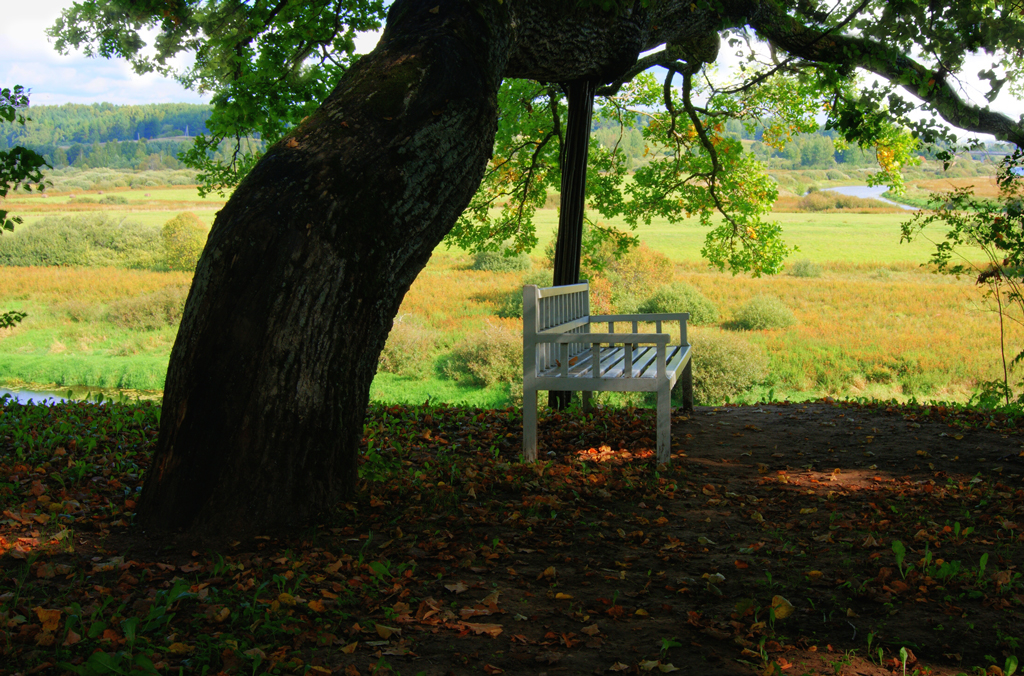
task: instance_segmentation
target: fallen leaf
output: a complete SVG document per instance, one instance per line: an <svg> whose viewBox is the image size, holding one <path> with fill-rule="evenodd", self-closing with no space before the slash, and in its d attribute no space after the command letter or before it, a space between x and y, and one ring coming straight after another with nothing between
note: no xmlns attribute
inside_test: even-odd
<svg viewBox="0 0 1024 676"><path fill-rule="evenodd" d="M792 615L795 609L793 605L786 599L780 595L775 595L772 600L772 608L774 611L776 619L783 619Z"/></svg>
<svg viewBox="0 0 1024 676"><path fill-rule="evenodd" d="M358 642L354 642L349 644L341 649L341 652L345 654L350 654L354 653L358 645Z"/></svg>
<svg viewBox="0 0 1024 676"><path fill-rule="evenodd" d="M308 603L308 607L315 612L320 613L325 612L326 608L325 604L318 600L313 600Z"/></svg>
<svg viewBox="0 0 1024 676"><path fill-rule="evenodd" d="M557 600L566 600L571 599L574 597L570 594L559 592L560 593L556 593L555 598Z"/></svg>
<svg viewBox="0 0 1024 676"><path fill-rule="evenodd" d="M627 665L619 662L616 662L607 670L612 671L627 671L631 668Z"/></svg>
<svg viewBox="0 0 1024 676"><path fill-rule="evenodd" d="M167 647L167 652L173 655L178 655L178 656L191 654L193 652L194 648L182 642L174 642ZM247 655L252 651L247 651ZM259 650L258 648L253 650ZM261 656L265 657L265 654Z"/></svg>
<svg viewBox="0 0 1024 676"><path fill-rule="evenodd" d="M380 624L376 624L375 627L377 633L381 638L385 639L389 639L393 635L401 635L401 630L399 629L388 627L384 625Z"/></svg>
<svg viewBox="0 0 1024 676"><path fill-rule="evenodd" d="M470 588L462 582L456 582L458 583L444 585L446 589L457 594L463 593Z"/></svg>
<svg viewBox="0 0 1024 676"><path fill-rule="evenodd" d="M596 636L600 632L599 628L597 624L592 625L583 627L581 630L584 633L590 636Z"/></svg>
<svg viewBox="0 0 1024 676"><path fill-rule="evenodd" d="M478 635L482 634L486 634L493 638L494 638L501 634L503 630L502 626L499 624L477 623L464 622L463 625Z"/></svg>
<svg viewBox="0 0 1024 676"><path fill-rule="evenodd" d="M543 571L538 577L537 579L546 578L554 578L556 575L556 570L554 566L550 566Z"/></svg>
<svg viewBox="0 0 1024 676"><path fill-rule="evenodd" d="M51 633L55 631L59 625L61 611L57 609L44 609L40 606L33 609L38 617L42 624L42 631Z"/></svg>

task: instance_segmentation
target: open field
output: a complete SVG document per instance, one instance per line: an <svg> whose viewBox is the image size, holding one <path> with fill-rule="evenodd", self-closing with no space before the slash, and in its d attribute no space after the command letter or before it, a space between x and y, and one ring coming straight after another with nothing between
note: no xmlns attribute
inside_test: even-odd
<svg viewBox="0 0 1024 676"><path fill-rule="evenodd" d="M791 260L807 259L823 267L821 277L801 278L786 274L762 279L716 273L699 261L705 231L695 223L674 226L662 221L638 229L643 244L671 259L674 271L651 284L685 282L715 300L721 316L717 330L736 333L767 350L770 360L769 377L745 396L749 399L831 395L965 399L979 383L1000 376L998 323L969 279L959 281L933 275L919 268L933 248L927 241L899 244L899 225L910 216L902 211L879 209L877 213L776 213L789 243L800 248ZM29 312L23 324L0 335L0 384L159 389L178 321L151 317L165 297L188 284L188 274L100 269L0 268L5 297L3 308ZM497 407L516 397L506 386L453 381L448 363L461 341L491 325L514 333L519 321L494 316L503 301L522 284L523 274L471 271L468 256L442 247L409 292L399 316L400 329L424 356L416 369L378 374L372 395L379 400L419 403L427 399ZM224 201L200 197L190 187L146 188L66 192L45 197L20 195L6 202L30 229L34 219L46 215L99 211L145 224L160 225L182 209L192 210L208 225ZM796 323L790 328L756 332L735 331L730 324L739 308L753 297L765 294L779 298L795 313ZM557 225L557 211L546 208L537 217L540 243L534 254L536 269ZM1011 357L1024 345L1024 335L1012 326L1006 337ZM126 199L127 204L80 203L79 198L98 200L112 196Z"/></svg>

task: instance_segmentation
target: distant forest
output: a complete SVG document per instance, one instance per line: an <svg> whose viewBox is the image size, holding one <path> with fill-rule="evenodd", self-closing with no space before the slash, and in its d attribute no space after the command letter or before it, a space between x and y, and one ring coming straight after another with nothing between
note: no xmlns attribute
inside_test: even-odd
<svg viewBox="0 0 1024 676"><path fill-rule="evenodd" d="M185 169L177 155L192 145L191 137L207 132L206 123L213 111L210 105L182 104L117 105L100 103L88 105L33 106L26 111L31 121L26 126L0 122L0 151L18 145L29 147L44 156L54 168L103 168L140 170ZM815 133L797 135L780 151L761 143L761 127L750 132L737 120L725 122L723 135L740 140L772 169L827 169L841 165L853 168L875 165L874 151L855 147L837 151L833 145L834 131L822 129ZM631 168L636 168L659 155L657 150L649 148L639 127L621 130L615 122L595 121L592 137L604 147L618 146L627 154ZM217 154L227 161L234 145L225 141ZM258 139L247 139L259 150L264 144ZM982 153L973 158L979 160L993 159Z"/></svg>
<svg viewBox="0 0 1024 676"><path fill-rule="evenodd" d="M100 103L87 105L32 106L26 112L30 120L25 126L0 122L0 151L18 145L31 148L45 157L53 167L105 168L143 170L178 169L185 167L176 156L188 148L192 137L207 132L206 123L212 112L212 106L180 103L167 104L119 105Z"/></svg>

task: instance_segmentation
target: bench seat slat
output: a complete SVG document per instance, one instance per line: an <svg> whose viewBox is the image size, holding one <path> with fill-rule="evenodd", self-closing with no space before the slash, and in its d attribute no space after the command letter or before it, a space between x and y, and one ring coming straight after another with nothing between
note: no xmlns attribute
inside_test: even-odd
<svg viewBox="0 0 1024 676"><path fill-rule="evenodd" d="M601 347L600 352L600 378L622 378L625 353L623 347ZM633 378L652 379L657 378L657 369L656 365L657 351L655 347L643 347L633 351ZM592 377L592 358L589 352L582 352L576 361L569 360L568 378ZM678 369L679 363L685 355L683 346L669 346L666 356L667 370L672 371ZM539 369L538 378L563 378L561 366L555 365Z"/></svg>

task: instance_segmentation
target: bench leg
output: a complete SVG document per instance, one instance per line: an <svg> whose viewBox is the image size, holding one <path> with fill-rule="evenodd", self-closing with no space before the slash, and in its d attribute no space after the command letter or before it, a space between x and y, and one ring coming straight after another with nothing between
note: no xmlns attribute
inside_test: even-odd
<svg viewBox="0 0 1024 676"><path fill-rule="evenodd" d="M523 401L523 458L525 462L535 462L537 457L537 390L524 390Z"/></svg>
<svg viewBox="0 0 1024 676"><path fill-rule="evenodd" d="M592 402L593 393L589 391L581 391L582 401L582 406L584 413L588 413L592 411L593 407Z"/></svg>
<svg viewBox="0 0 1024 676"><path fill-rule="evenodd" d="M657 404L657 464L666 464L670 462L671 444L671 391L666 383L658 389Z"/></svg>
<svg viewBox="0 0 1024 676"><path fill-rule="evenodd" d="M681 381L682 386L683 406L684 411L690 413L694 412L693 387L692 360L689 360L683 370Z"/></svg>

